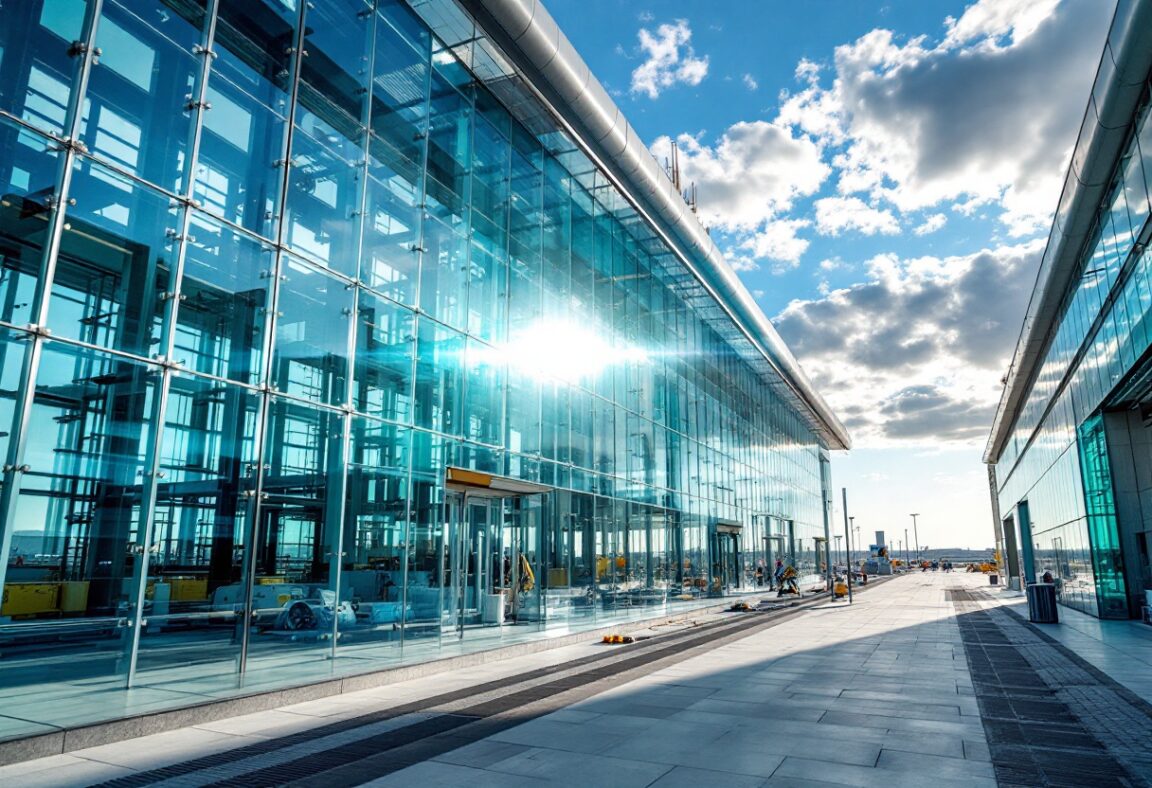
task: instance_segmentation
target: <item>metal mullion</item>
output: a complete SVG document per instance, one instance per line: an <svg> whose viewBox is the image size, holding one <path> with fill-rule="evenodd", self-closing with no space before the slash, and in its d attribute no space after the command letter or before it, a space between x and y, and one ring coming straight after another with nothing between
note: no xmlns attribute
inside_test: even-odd
<svg viewBox="0 0 1152 788"><path fill-rule="evenodd" d="M209 0L206 12L206 22L198 50L193 51L202 58L196 93L188 104L193 114L189 134L183 187L180 202L183 206L179 226L175 231L177 246L170 290L164 294L166 303L162 323L159 354L162 360L170 360L173 352L176 332L175 327L178 318L179 304L184 298L181 294L190 233L192 209L196 202L192 198L195 179L195 169L198 159L205 113L208 108L206 100L210 64L214 55L211 48L214 40L218 0Z"/></svg>
<svg viewBox="0 0 1152 788"><path fill-rule="evenodd" d="M427 224L430 219L427 209L427 191L428 169L431 129L431 91L433 70L430 41L422 53L425 57L426 74L424 84L424 114L420 156L419 183L415 184L418 192L420 215L420 223L417 242L412 251L417 256L416 279L414 294L414 304L416 313L422 315L423 311L420 305L422 297L422 274L426 256Z"/></svg>
<svg viewBox="0 0 1152 788"><path fill-rule="evenodd" d="M421 276L424 260L425 226L429 218L427 212L427 170L429 154L431 115L431 89L432 79L431 44L422 51L426 68L424 87L424 125L420 155L421 159L416 187L420 219L416 247L411 251L417 258L415 288L413 292L413 314L411 318L411 352L409 398L410 413L407 490L405 505L405 519L403 543L404 551L400 620L400 645L401 659L406 639L409 567L413 545L413 510L411 500L416 432L416 392L418 372L419 333L424 316L420 306L421 300ZM443 611L442 592L439 602L438 613ZM446 528L446 523L441 523L441 529ZM437 643L441 638L438 629Z"/></svg>
<svg viewBox="0 0 1152 788"><path fill-rule="evenodd" d="M250 643L250 637L257 557L257 542L260 532L261 502L263 498L264 466L266 455L265 434L269 410L270 394L266 391L260 394L254 439L254 466L251 471L255 480L253 488L247 492L248 502L245 508L248 515L247 531L243 536L246 546L243 581L245 585L244 607L240 612L239 626L241 635L240 652L237 665L238 686L243 686Z"/></svg>
<svg viewBox="0 0 1152 788"><path fill-rule="evenodd" d="M331 640L331 660L335 663L339 636L340 588L343 560L345 555L344 536L344 521L347 511L347 481L350 452L351 420L354 416L349 409L342 414L342 428L339 463L341 469L339 487L338 505L335 509L336 519L336 544L331 559L334 565L330 573L334 594ZM330 498L331 489L326 489L325 510L332 506ZM333 463L329 460L327 469L331 471ZM325 522L325 527L331 527L332 523Z"/></svg>
<svg viewBox="0 0 1152 788"><path fill-rule="evenodd" d="M283 257L283 217L285 212L290 173L290 158L296 105L299 91L300 65L304 34L304 19L307 3L301 3L298 14L289 98L286 110L286 124L279 163L283 168L274 219L276 225L272 250L275 254L271 270L267 272L270 282L269 305L265 313L264 352L260 385L261 392L255 439L256 443L255 486L250 492L248 509L250 520L247 537L248 551L245 570L246 593L241 625L241 648L238 664L238 682L243 687L250 645L250 635L257 557L257 541L259 537L267 452L266 437L271 399L276 389L271 382L273 350Z"/></svg>
<svg viewBox="0 0 1152 788"><path fill-rule="evenodd" d="M380 17L372 11L370 23L366 24L365 43L368 53L366 70L367 80L361 111L362 134L361 139L360 184L357 207L352 218L356 226L355 267L350 288L353 293L352 313L348 332L345 406L353 408L357 381L355 370L356 351L359 328L359 299L362 285L361 270L364 252L365 219L367 212L369 181L370 122L372 98L372 83L375 60L375 31Z"/></svg>
<svg viewBox="0 0 1152 788"><path fill-rule="evenodd" d="M213 46L216 29L219 0L208 0L205 15L206 23L202 32L201 42L198 49L194 46L193 53L199 55L202 59L196 92L191 98L189 104L194 113L194 119L189 132L185 165L186 171L183 193L190 200L194 192L195 174L201 146L205 113L210 109L206 100L212 62L216 56Z"/></svg>
<svg viewBox="0 0 1152 788"><path fill-rule="evenodd" d="M83 24L84 40L78 43L83 57L76 67L64 125L65 134L57 181L59 188L50 210L47 246L42 250L40 272L33 297L32 313L35 320L26 328L34 333L30 337L32 345L25 357L22 367L19 386L23 394L11 427L12 433L5 463L2 470L3 486L0 490L0 589L4 586L18 497L18 489L24 466L23 461L35 392L35 380L38 373L44 339L47 332L43 327L47 314L49 287L54 274L64 226L66 198L70 185L75 153L75 138L82 118L83 100L94 57L94 42L104 0L89 0Z"/></svg>
<svg viewBox="0 0 1152 788"><path fill-rule="evenodd" d="M282 168L276 214L274 218L277 231L273 233L278 251L284 248L284 218L286 211L292 164L291 158L295 129L295 119L299 96L299 89L301 77L301 66L304 49L306 9L310 3L302 2L298 11L297 28L294 39L288 101L285 114L286 123L281 157L278 163Z"/></svg>
<svg viewBox="0 0 1152 788"><path fill-rule="evenodd" d="M409 538L412 516L412 505L411 501L412 485L412 473L416 431L414 427L407 427L407 464L405 480L405 489L404 536L401 546L404 552L404 559L401 571L402 587L400 601L400 639L399 648L402 661L405 642L407 616L406 612L408 604L408 576L410 544Z"/></svg>
<svg viewBox="0 0 1152 788"><path fill-rule="evenodd" d="M32 311L35 326L43 326L46 320L50 286L55 273L56 261L61 241L76 151L83 144L76 141L83 115L83 102L95 54L94 44L104 0L91 0L88 6L84 23L86 29L85 42L78 42L82 58L76 69L76 75L69 98L63 144L64 154L61 159L59 182L60 187L54 203L48 233L48 244L42 254L43 265L34 296Z"/></svg>
<svg viewBox="0 0 1152 788"><path fill-rule="evenodd" d="M142 550L138 561L136 601L132 625L133 629L126 686L130 688L134 685L137 667L148 571L150 567L157 488L160 474L160 458L163 442L163 435L172 371L170 367L161 368L161 389L154 402L151 416L153 427L153 433L151 443L149 469L144 471L145 482L141 489L142 497L140 511L139 540Z"/></svg>

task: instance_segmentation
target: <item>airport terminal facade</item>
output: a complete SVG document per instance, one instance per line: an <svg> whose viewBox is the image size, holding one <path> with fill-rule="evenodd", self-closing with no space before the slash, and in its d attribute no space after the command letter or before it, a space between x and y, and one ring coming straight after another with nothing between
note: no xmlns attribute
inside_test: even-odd
<svg viewBox="0 0 1152 788"><path fill-rule="evenodd" d="M0 622L0 715L63 724L127 712L68 706L82 690L151 687L157 709L255 688L306 683L503 642L526 633L578 628L760 590L776 556L791 560L813 582L826 572L831 449L847 448L849 439L651 155L541 7L529 2L426 0L29 0L0 8L0 563L4 596ZM10 718L0 736L24 731Z"/></svg>
<svg viewBox="0 0 1152 788"><path fill-rule="evenodd" d="M1137 617L1148 603L1145 591L1152 588L1152 278L1150 199L1152 192L1152 122L1149 118L1149 87L1152 68L1152 2L1124 0L1118 5L1020 338L986 452L1001 552L1014 583L1032 582L1051 572L1061 603L1102 618Z"/></svg>

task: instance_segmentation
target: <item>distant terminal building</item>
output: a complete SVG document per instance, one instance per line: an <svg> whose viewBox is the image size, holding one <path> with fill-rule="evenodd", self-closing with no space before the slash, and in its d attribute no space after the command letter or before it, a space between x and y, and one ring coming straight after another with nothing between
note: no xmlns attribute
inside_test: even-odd
<svg viewBox="0 0 1152 788"><path fill-rule="evenodd" d="M1152 582L1152 269L1150 205L1152 190L1152 123L1149 119L1149 87L1152 68L1152 1L1122 0L1116 10L1039 272L985 454L996 517L998 546L1014 584L1052 574L1061 603L1105 619L1138 616Z"/></svg>
<svg viewBox="0 0 1152 788"><path fill-rule="evenodd" d="M828 571L829 451L848 448L850 439L651 154L539 2L520 0L27 0L0 5L0 698L0 738L279 687L308 684L696 606L726 595L761 592L776 557L795 563L810 584Z"/></svg>

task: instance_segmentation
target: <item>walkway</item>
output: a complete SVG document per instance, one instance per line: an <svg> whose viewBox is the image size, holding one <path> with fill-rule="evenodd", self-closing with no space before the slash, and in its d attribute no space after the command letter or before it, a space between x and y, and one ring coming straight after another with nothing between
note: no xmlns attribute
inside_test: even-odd
<svg viewBox="0 0 1152 788"><path fill-rule="evenodd" d="M985 576L929 573L908 575L869 589L852 605L825 603L813 609L714 615L673 627L630 633L647 639L623 647L588 643L383 687L0 768L2 785L236 785L605 786L923 786L1065 785L1146 784L1148 764L1108 721L1127 714L1127 725L1152 725L1152 707L1008 612L1013 599L989 591ZM1095 783L1051 766L1071 757L1093 764ZM1080 719L1077 697L1111 703L1106 718ZM1028 740L1035 724L1062 734L1032 749ZM1029 720L1033 707L1041 707L1049 719Z"/></svg>

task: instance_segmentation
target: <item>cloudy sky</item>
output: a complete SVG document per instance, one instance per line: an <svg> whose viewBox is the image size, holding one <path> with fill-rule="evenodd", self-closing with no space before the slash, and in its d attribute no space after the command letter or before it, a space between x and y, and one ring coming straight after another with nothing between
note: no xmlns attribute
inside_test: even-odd
<svg viewBox="0 0 1152 788"><path fill-rule="evenodd" d="M918 511L922 545L983 547L993 543L987 477L980 458L1045 241L1113 12L1113 0L649 0L549 0L548 8L661 162L677 144L683 179L697 184L701 218L816 384L852 432L857 449L834 460L834 485L848 487L850 509L863 535L882 528L897 540Z"/></svg>

